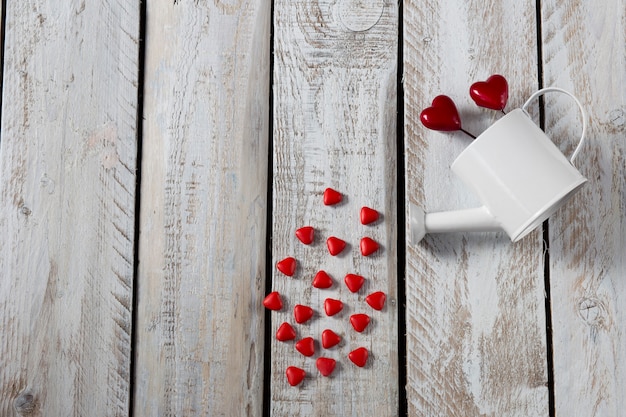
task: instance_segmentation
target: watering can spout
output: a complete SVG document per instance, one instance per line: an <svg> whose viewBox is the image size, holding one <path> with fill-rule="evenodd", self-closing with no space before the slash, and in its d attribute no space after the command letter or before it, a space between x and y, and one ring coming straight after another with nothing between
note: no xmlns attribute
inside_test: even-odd
<svg viewBox="0 0 626 417"><path fill-rule="evenodd" d="M493 231L501 231L502 229L500 225L486 207L482 207L431 213L425 213L422 209L411 203L409 207L410 229L410 236L412 244L416 244L423 239L426 233L435 233L480 231L484 232Z"/></svg>

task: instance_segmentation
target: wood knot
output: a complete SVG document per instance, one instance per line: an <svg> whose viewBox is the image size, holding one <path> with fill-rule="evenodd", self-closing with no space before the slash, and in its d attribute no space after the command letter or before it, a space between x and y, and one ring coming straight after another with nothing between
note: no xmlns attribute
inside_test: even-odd
<svg viewBox="0 0 626 417"><path fill-rule="evenodd" d="M600 300L594 297L588 298L586 297L579 300L578 305L578 313L579 315L585 323L591 326L598 326L602 324L603 320L604 313L604 309Z"/></svg>
<svg viewBox="0 0 626 417"><path fill-rule="evenodd" d="M339 18L346 28L353 32L361 32L369 30L379 22L384 10L384 0L340 0L338 5L339 9Z"/></svg>
<svg viewBox="0 0 626 417"><path fill-rule="evenodd" d="M33 394L29 392L22 392L14 401L14 407L17 412L21 415L26 415L26 416L31 414L35 411L36 407L36 400Z"/></svg>

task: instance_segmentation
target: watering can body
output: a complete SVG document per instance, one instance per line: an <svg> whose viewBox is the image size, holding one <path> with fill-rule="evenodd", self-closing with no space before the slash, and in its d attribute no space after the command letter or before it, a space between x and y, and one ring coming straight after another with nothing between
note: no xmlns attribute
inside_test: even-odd
<svg viewBox="0 0 626 417"><path fill-rule="evenodd" d="M453 162L451 169L481 200L483 207L434 213L426 213L416 205L410 204L410 240L415 243L421 240L426 233L504 230L514 242L519 240L532 231L552 214L564 203L587 181L537 125L531 119L523 108L513 110L496 122L478 137ZM552 91L561 89L545 89L538 92ZM583 139L585 127L583 122Z"/></svg>

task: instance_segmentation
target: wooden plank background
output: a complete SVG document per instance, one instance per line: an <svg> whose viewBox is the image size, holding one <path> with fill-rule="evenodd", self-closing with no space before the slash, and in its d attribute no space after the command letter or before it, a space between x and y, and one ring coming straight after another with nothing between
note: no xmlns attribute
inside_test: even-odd
<svg viewBox="0 0 626 417"><path fill-rule="evenodd" d="M625 288L626 148L626 5L624 0L607 0L601 7L583 2L448 1L332 0L249 0L114 2L3 1L2 100L0 136L0 416L382 415L439 416L621 416L626 385ZM429 235L418 246L402 241L402 212L410 201L430 211L477 206L477 200L451 173L449 165L471 140L463 135L428 131L418 122L419 113L439 93L454 98L466 129L478 134L501 116L496 112L477 108L467 95L470 84L497 72L507 77L511 88L508 110L518 107L539 86L557 85L577 94L589 112L588 140L575 163L590 182L541 229L514 245L501 233ZM543 107L533 104L532 114L566 153L570 152L581 127L578 113L567 97L547 96ZM310 324L295 325L299 337L317 338L315 357L307 358L273 336L280 322L292 320L295 303L310 304L317 312ZM260 303L268 290L280 290L287 305L281 312L266 312ZM364 259L357 250L360 237L371 236L383 246L377 255ZM344 255L330 258L324 242L331 233L350 243ZM383 219L370 227L358 223L358 210L366 204L382 212ZM314 364L318 355L336 358L339 366L330 378L320 376ZM347 272L362 273L368 282L358 294L348 292L342 279ZM357 335L347 321L356 312L370 313L373 320L366 332ZM372 351L366 368L357 368L347 358L348 352L359 345ZM299 387L288 386L284 373L289 365L303 366L308 375ZM376 313L363 300L375 289L388 293L386 309ZM294 255L300 264L292 279L276 272L276 261ZM322 350L318 335L330 327L344 338L337 348ZM342 299L346 306L340 317L325 317L322 301L327 297ZM328 186L343 192L345 203L335 207L322 206L322 191ZM334 277L329 291L311 288L311 278L322 267ZM293 235L304 224L316 227L315 244L305 247Z"/></svg>

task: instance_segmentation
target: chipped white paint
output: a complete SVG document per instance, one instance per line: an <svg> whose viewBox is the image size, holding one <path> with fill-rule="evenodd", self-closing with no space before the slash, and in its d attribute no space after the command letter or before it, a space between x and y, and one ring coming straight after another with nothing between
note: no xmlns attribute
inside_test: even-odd
<svg viewBox="0 0 626 417"><path fill-rule="evenodd" d="M15 1L7 1L0 156L0 416L129 415L130 382L131 316L135 192L139 11L139 3Z"/></svg>
<svg viewBox="0 0 626 417"><path fill-rule="evenodd" d="M262 416L264 328L263 294L264 284L269 102L270 1L209 2L165 1L148 3L147 16L143 165L139 260L135 416L190 416L195 415Z"/></svg>

